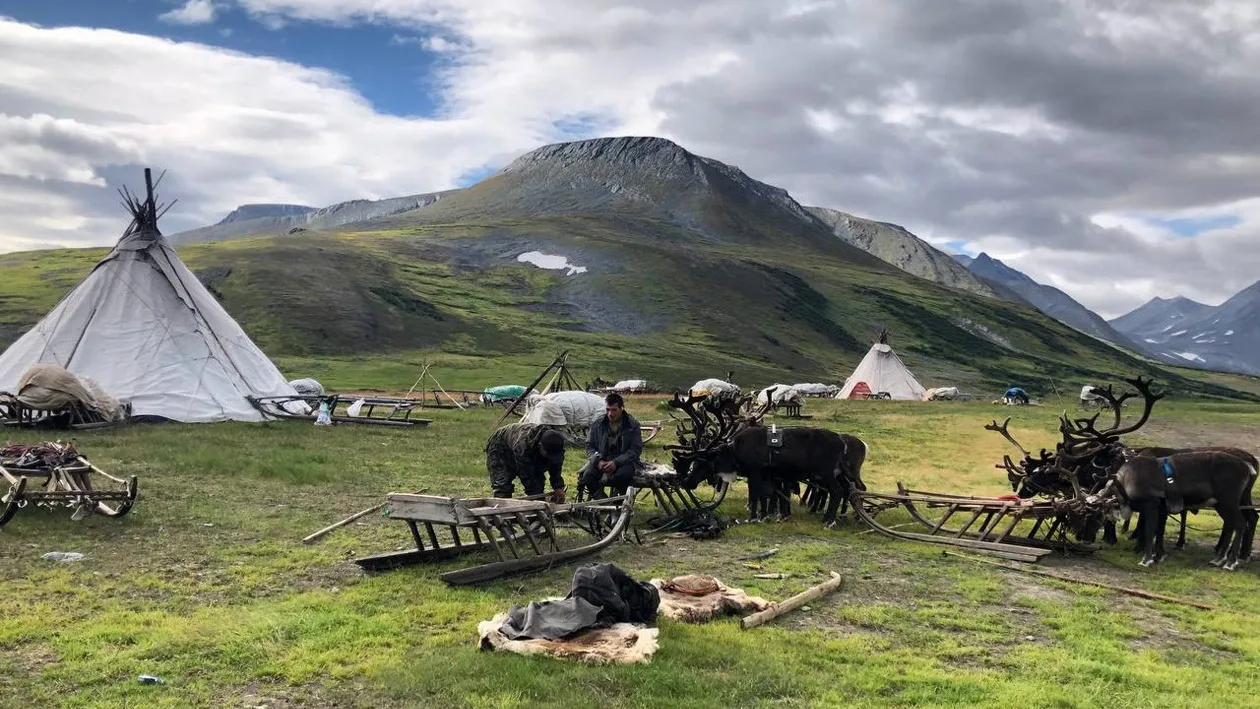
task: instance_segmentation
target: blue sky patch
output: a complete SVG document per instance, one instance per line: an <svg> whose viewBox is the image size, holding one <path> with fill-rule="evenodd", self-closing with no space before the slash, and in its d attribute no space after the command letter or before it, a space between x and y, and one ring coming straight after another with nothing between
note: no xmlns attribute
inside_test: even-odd
<svg viewBox="0 0 1260 709"><path fill-rule="evenodd" d="M951 240L945 242L941 245L944 252L951 254L963 254L974 257L979 253L975 250L966 248L966 241L960 240Z"/></svg>
<svg viewBox="0 0 1260 709"><path fill-rule="evenodd" d="M411 117L433 117L439 102L434 74L446 57L425 49L419 33L400 34L397 28L358 24L338 26L286 19L278 28L270 29L235 6L222 5L211 23L188 25L159 21L159 15L183 6L183 0L128 0L124 2L100 0L0 0L0 15L47 27L77 26L110 29L209 45L256 56L269 56L305 66L328 69L346 77L352 87L381 113Z"/></svg>
<svg viewBox="0 0 1260 709"><path fill-rule="evenodd" d="M1220 229L1230 228L1241 224L1243 220L1240 216L1232 214L1224 214L1201 217L1167 218L1151 217L1145 219L1151 224L1167 230L1180 237L1191 238L1205 232Z"/></svg>

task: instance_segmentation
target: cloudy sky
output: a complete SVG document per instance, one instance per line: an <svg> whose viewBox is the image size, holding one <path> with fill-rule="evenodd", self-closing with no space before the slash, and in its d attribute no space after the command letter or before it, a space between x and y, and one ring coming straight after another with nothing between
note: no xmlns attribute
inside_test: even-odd
<svg viewBox="0 0 1260 709"><path fill-rule="evenodd" d="M469 185L523 152L550 141L613 135L660 135L789 190L800 201L901 224L947 250L990 253L1111 318L1155 296L1183 295L1215 304L1260 278L1260 40L1260 4L1250 0L832 0L60 0L0 0L0 251L109 244L124 226L113 189L137 181L141 163L169 170L164 191L181 199L165 223L168 233L216 221L241 202L284 202L316 205Z"/></svg>

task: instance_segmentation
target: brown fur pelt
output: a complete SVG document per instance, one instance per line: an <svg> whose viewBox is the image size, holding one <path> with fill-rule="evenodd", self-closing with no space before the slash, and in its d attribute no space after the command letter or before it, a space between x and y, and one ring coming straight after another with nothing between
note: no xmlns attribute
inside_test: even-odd
<svg viewBox="0 0 1260 709"><path fill-rule="evenodd" d="M618 623L608 628L587 630L564 639L535 639L513 640L508 638L499 631L508 616L504 612L487 621L478 623L480 649L510 652L526 655L547 655L562 659L570 659L592 664L620 663L624 664L649 663L658 647L657 636L660 630L629 623Z"/></svg>
<svg viewBox="0 0 1260 709"><path fill-rule="evenodd" d="M727 587L718 580L705 577L681 576L670 580L652 579L649 583L658 588L660 597L659 614L679 622L694 623L704 623L720 615L749 613L764 610L770 607L771 603L765 599L748 595L741 589ZM708 591L700 595L695 595L696 590ZM689 593L684 590L694 591Z"/></svg>

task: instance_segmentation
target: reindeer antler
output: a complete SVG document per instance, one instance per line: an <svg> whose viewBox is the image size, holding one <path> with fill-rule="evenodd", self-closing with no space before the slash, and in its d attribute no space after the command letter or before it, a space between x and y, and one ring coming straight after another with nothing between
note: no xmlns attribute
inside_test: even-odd
<svg viewBox="0 0 1260 709"><path fill-rule="evenodd" d="M1011 417L1007 417L1005 421L999 425L995 419L989 424L984 426L985 429L997 432L1000 434L1023 453L1027 457L1030 453L1016 440L1012 437L1008 431L1008 427Z"/></svg>

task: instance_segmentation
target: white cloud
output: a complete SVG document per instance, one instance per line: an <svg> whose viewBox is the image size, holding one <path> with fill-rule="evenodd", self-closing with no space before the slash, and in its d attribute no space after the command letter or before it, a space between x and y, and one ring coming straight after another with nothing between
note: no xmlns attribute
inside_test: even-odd
<svg viewBox="0 0 1260 709"><path fill-rule="evenodd" d="M183 6L160 15L159 19L165 22L188 25L205 24L213 22L217 11L216 5L210 0L188 0Z"/></svg>
<svg viewBox="0 0 1260 709"><path fill-rule="evenodd" d="M75 28L44 29L0 20L0 125L0 178L40 206L25 213L6 212L0 223L0 250L25 249L31 242L77 238L50 229L46 214L81 215L79 245L112 243L124 225L113 188L124 182L135 186L142 163L169 170L164 192L181 200L166 222L168 232L215 221L242 202L291 202L321 205L351 198L377 198L449 188L461 174L482 165L489 156L513 156L520 148L548 140L547 131L520 124L456 117L439 121L380 115L339 76L328 71L202 46L107 30ZM24 61L29 56L41 56L40 63ZM92 232L87 226L111 225Z"/></svg>

